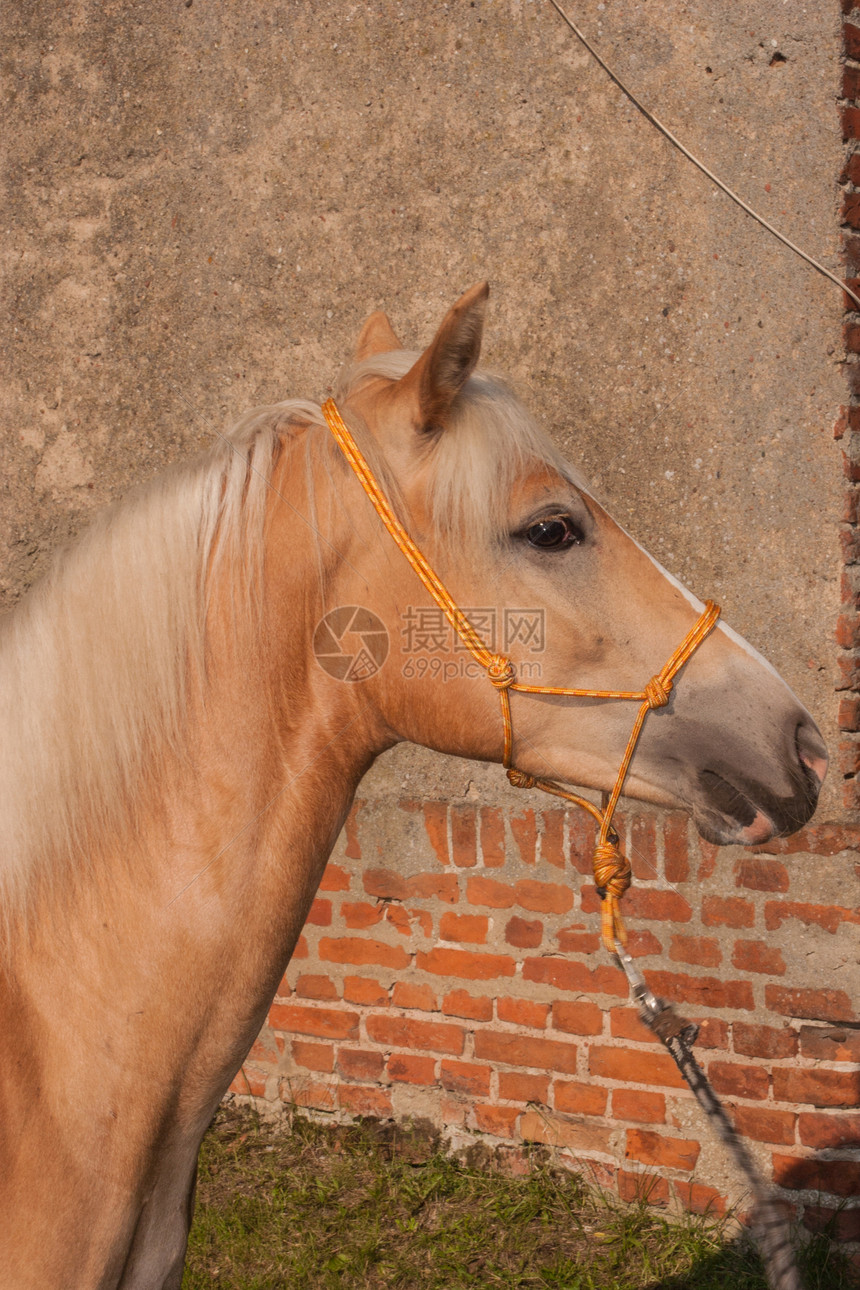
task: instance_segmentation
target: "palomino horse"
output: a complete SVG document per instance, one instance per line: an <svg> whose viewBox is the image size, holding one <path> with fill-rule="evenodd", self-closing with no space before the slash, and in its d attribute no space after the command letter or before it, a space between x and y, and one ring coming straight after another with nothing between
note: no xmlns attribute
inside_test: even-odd
<svg viewBox="0 0 860 1290"><path fill-rule="evenodd" d="M425 603L425 594L363 493L314 403L290 402L251 413L210 452L164 476L100 520L4 624L2 638L2 870L0 1276L4 1290L177 1287L180 1283L201 1136L263 1022L361 777L378 754L403 739L463 757L501 761L504 745L497 696L483 678L464 675L443 685L384 666L360 685L333 678L311 652L315 628L334 606L365 606L397 641L407 606ZM338 395L339 406L403 521L463 605L540 606L546 614L545 681L560 686L636 688L659 668L703 608L626 535L583 488L504 383L476 370L487 290L480 285L453 306L424 354L404 353L383 314L368 319ZM667 704L647 721L628 776L627 792L646 801L690 809L703 836L718 842L757 842L803 825L813 810L827 759L815 724L772 669L737 634L718 626L686 666ZM516 764L526 772L604 790L612 783L630 726L630 707L601 700L512 694Z"/></svg>

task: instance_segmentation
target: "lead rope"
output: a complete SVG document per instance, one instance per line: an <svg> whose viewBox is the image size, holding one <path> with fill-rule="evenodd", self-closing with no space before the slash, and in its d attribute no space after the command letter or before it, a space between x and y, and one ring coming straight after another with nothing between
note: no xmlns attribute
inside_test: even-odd
<svg viewBox="0 0 860 1290"><path fill-rule="evenodd" d="M664 1044L712 1125L748 1181L754 1198L753 1231L761 1249L771 1290L803 1290L793 1255L788 1227L744 1143L738 1135L691 1050L699 1028L678 1016L670 1004L653 996L626 949L627 938L619 903L631 882L631 869L611 822L647 712L667 704L675 676L715 626L721 610L709 600L698 620L661 670L640 692L531 686L518 681L512 660L487 648L390 507L364 457L331 399L321 409L331 432L392 537L467 648L483 668L499 696L504 729L503 765L514 788L535 788L578 805L600 824L592 864L601 904L602 939L609 952L620 960L642 1020ZM602 809L551 780L527 774L513 765L513 729L509 695L511 690L526 693L639 701L640 705L613 787Z"/></svg>
<svg viewBox="0 0 860 1290"><path fill-rule="evenodd" d="M803 1283L795 1260L789 1225L747 1147L740 1137L692 1052L699 1028L678 1015L671 1004L653 995L626 949L620 943L616 948L616 955L626 975L640 1019L663 1043L721 1141L748 1182L754 1201L751 1224L753 1236L758 1244L771 1290L803 1290Z"/></svg>

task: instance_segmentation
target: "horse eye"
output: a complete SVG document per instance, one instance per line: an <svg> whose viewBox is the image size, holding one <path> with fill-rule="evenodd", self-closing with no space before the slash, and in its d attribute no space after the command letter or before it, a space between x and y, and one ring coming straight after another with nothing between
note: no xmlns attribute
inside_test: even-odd
<svg viewBox="0 0 860 1290"><path fill-rule="evenodd" d="M583 541L583 533L568 516L556 516L540 520L528 527L525 533L528 542L534 547L545 550L554 550L563 549Z"/></svg>

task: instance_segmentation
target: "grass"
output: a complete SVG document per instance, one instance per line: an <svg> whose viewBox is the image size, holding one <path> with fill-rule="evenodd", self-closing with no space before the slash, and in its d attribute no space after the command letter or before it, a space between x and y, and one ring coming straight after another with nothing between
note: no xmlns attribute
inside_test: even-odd
<svg viewBox="0 0 860 1290"><path fill-rule="evenodd" d="M578 1176L556 1169L544 1148L536 1152L525 1175L513 1176L486 1162L466 1164L445 1157L432 1134L368 1123L347 1127L323 1126L294 1115L287 1125L267 1126L248 1108L222 1107L202 1146L195 1221L191 1233L183 1290L276 1290L337 1290L494 1288L516 1290L767 1290L764 1272L749 1243L732 1238L725 1223L695 1216L671 1221L642 1205L624 1206L590 1187ZM846 1290L851 1284L846 1266L824 1237L816 1237L800 1251L807 1290Z"/></svg>

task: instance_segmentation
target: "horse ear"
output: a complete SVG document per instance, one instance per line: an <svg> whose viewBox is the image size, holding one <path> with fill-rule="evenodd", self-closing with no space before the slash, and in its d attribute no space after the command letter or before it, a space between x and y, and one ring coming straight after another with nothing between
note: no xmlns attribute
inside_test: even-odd
<svg viewBox="0 0 860 1290"><path fill-rule="evenodd" d="M377 311L370 315L364 324L358 338L354 358L356 362L378 354L401 350L402 346L394 332L387 316L383 311Z"/></svg>
<svg viewBox="0 0 860 1290"><path fill-rule="evenodd" d="M444 427L453 403L475 368L479 359L486 306L490 285L484 281L467 291L446 315L432 343L400 383L401 394L407 391L418 401L418 422L423 431Z"/></svg>

